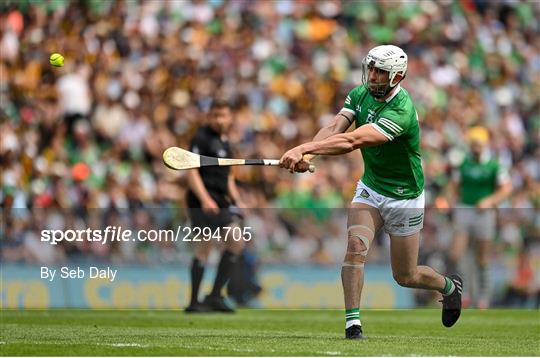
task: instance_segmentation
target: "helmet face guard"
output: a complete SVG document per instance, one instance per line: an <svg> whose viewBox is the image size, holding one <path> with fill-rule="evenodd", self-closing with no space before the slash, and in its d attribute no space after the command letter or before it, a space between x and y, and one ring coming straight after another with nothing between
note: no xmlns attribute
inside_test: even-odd
<svg viewBox="0 0 540 358"><path fill-rule="evenodd" d="M389 78L386 82L370 83L368 80L369 76L369 72L373 69L377 71L385 71L375 67L372 60L371 63L367 63L365 58L362 64L362 84L366 87L368 91L373 97L377 98L381 98L387 95L393 88L390 84Z"/></svg>
<svg viewBox="0 0 540 358"><path fill-rule="evenodd" d="M362 83L373 97L378 98L383 98L405 77L407 69L407 55L398 47L390 45L383 45L373 48L362 61ZM375 83L369 83L369 72L374 70L377 71L383 71L388 73L388 78L385 82Z"/></svg>

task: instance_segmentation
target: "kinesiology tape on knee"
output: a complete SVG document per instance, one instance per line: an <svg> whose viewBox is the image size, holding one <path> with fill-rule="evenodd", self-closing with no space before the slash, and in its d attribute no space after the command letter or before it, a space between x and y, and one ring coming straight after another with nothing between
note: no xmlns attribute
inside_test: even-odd
<svg viewBox="0 0 540 358"><path fill-rule="evenodd" d="M348 235L349 239L359 240L363 243L364 249L359 251L347 251L342 267L357 267L359 268L364 266L369 249L370 243L369 237L373 237L373 230L366 226L360 225L356 225L348 227Z"/></svg>
<svg viewBox="0 0 540 358"><path fill-rule="evenodd" d="M364 252L356 252L348 251L346 254L344 262L343 261L342 267L348 267L359 268L364 267L365 262L366 260L366 256L362 253Z"/></svg>
<svg viewBox="0 0 540 358"><path fill-rule="evenodd" d="M348 237L354 239L360 240L364 244L365 249L359 252L363 254L363 256L367 256L369 250L370 244L370 237L373 238L374 236L374 231L370 228L366 226L362 225L356 225L348 227Z"/></svg>

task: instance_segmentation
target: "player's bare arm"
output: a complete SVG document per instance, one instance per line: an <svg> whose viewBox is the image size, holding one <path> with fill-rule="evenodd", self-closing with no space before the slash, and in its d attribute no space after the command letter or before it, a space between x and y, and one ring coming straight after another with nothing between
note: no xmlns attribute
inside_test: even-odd
<svg viewBox="0 0 540 358"><path fill-rule="evenodd" d="M236 183L234 176L231 171L228 177L228 191L230 195L237 207L241 208L245 208L246 206L243 202L237 186Z"/></svg>
<svg viewBox="0 0 540 358"><path fill-rule="evenodd" d="M455 177L455 175L454 174L448 183L443 193L447 201L450 208L451 208L455 207L458 201L459 191L459 179Z"/></svg>
<svg viewBox="0 0 540 358"><path fill-rule="evenodd" d="M339 155L347 153L360 148L380 145L390 140L372 126L368 124L362 126L351 132L335 134L323 140L305 143L290 150L284 154L280 160L280 166L289 169L290 171L297 170L297 165L303 161L304 155Z"/></svg>
<svg viewBox="0 0 540 358"><path fill-rule="evenodd" d="M499 203L511 195L513 188L512 184L510 180L507 180L500 184L497 190L491 195L485 198L478 202L477 207L481 209L487 209L496 207Z"/></svg>
<svg viewBox="0 0 540 358"><path fill-rule="evenodd" d="M331 123L328 125L320 129L316 135L314 136L313 141L320 141L325 139L336 134L344 133L350 126L354 121L354 114L347 111L342 110L337 114L336 114ZM308 160L314 157L314 154L309 154L303 159Z"/></svg>
<svg viewBox="0 0 540 358"><path fill-rule="evenodd" d="M199 173L197 169L189 170L187 175L188 185L195 194L201 203L203 211L210 213L217 213L219 210L219 208L215 201L213 200L205 186Z"/></svg>
<svg viewBox="0 0 540 358"><path fill-rule="evenodd" d="M324 127L320 129L316 135L314 136L313 141L320 141L334 135L346 132L351 125L354 121L354 114L345 110L341 110L338 114L336 114L331 123ZM309 168L309 164L304 164L302 163L296 167L296 172L306 172ZM304 162L308 163L317 155L313 154L306 154L303 158Z"/></svg>

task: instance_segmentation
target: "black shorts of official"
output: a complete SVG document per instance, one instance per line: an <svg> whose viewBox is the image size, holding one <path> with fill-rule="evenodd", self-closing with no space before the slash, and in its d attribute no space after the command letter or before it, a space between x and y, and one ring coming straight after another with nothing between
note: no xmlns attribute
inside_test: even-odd
<svg viewBox="0 0 540 358"><path fill-rule="evenodd" d="M232 205L226 197L218 195L211 195L214 200L220 209L218 214L207 214L202 210L200 202L193 193L189 192L187 196L188 212L192 227L201 227L199 228L208 227L213 229L230 226L234 222L234 218L229 207Z"/></svg>

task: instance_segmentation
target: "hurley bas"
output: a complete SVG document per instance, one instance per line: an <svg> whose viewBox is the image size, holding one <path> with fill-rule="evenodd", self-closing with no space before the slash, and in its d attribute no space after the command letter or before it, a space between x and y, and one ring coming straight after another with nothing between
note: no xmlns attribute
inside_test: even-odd
<svg viewBox="0 0 540 358"><path fill-rule="evenodd" d="M92 266L82 268L78 266L73 268L64 266L59 269L55 269L47 267L42 266L40 270L40 277L51 282L57 277L64 279L83 279L87 278L92 279L106 279L111 282L114 281L118 270L109 268L111 267L100 268Z"/></svg>

